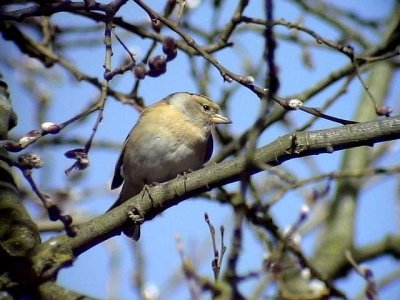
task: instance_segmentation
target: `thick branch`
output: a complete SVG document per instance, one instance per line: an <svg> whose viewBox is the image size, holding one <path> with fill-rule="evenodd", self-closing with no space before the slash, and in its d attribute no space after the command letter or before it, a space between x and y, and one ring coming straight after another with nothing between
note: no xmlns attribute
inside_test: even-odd
<svg viewBox="0 0 400 300"><path fill-rule="evenodd" d="M15 278L27 271L17 265L21 257L25 256L32 249L40 243L39 233L36 224L33 222L19 198L17 187L12 175L8 153L4 148L0 148L0 263L0 289L4 290L6 286L11 292L20 292L15 284ZM13 111L6 84L0 79L0 140L7 139L7 135L9 130L16 125L16 117Z"/></svg>
<svg viewBox="0 0 400 300"><path fill-rule="evenodd" d="M8 152L4 149L0 149L0 259L2 262L6 255L13 257L23 255L32 248L37 245L40 241L39 233L35 224L31 219L18 197L17 188L11 173L11 169L9 163ZM8 130L16 125L16 117L12 109L6 84L0 80L0 140L7 139Z"/></svg>
<svg viewBox="0 0 400 300"><path fill-rule="evenodd" d="M83 295L78 293L64 288L53 282L46 282L38 287L38 291L37 292L40 299L45 300L56 300L60 299L67 300L94 300L96 299L85 295Z"/></svg>

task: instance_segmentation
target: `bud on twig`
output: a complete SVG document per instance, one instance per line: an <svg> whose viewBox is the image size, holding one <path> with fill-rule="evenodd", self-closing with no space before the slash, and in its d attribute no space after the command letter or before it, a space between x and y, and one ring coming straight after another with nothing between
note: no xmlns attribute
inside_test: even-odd
<svg viewBox="0 0 400 300"><path fill-rule="evenodd" d="M290 99L288 102L288 106L293 109L298 109L303 106L303 102L301 100L297 99Z"/></svg>
<svg viewBox="0 0 400 300"><path fill-rule="evenodd" d="M145 64L141 63L139 63L133 68L133 72L136 78L140 80L145 78L147 71Z"/></svg>
<svg viewBox="0 0 400 300"><path fill-rule="evenodd" d="M150 21L152 21L152 26L153 30L157 32L158 34L161 30L162 24L158 19L154 19Z"/></svg>
<svg viewBox="0 0 400 300"><path fill-rule="evenodd" d="M162 49L164 53L165 53L167 57L167 61L169 61L173 59L177 56L177 46L174 38L170 37L166 37L163 42L163 47Z"/></svg>
<svg viewBox="0 0 400 300"><path fill-rule="evenodd" d="M152 77L157 77L166 72L166 68L167 64L165 56L161 55L157 55L149 59L148 66L149 66L149 70L148 75Z"/></svg>
<svg viewBox="0 0 400 300"><path fill-rule="evenodd" d="M66 152L65 153L64 155L68 158L72 159L76 159L76 163L73 166L80 170L86 169L89 165L90 162L86 151L84 150L86 149L78 148L76 149L70 150Z"/></svg>
<svg viewBox="0 0 400 300"><path fill-rule="evenodd" d="M0 147L4 148L8 151L13 152L18 152L22 150L23 149L21 145L18 143L12 141L6 140L2 141L0 141Z"/></svg>
<svg viewBox="0 0 400 300"><path fill-rule="evenodd" d="M390 107L386 106L378 106L377 104L376 109L376 113L380 116L390 117L390 115L393 111L394 110Z"/></svg>
<svg viewBox="0 0 400 300"><path fill-rule="evenodd" d="M18 159L19 166L24 169L28 169L41 168L43 165L44 164L39 155L31 153L27 153L29 154L24 154L19 156Z"/></svg>
<svg viewBox="0 0 400 300"><path fill-rule="evenodd" d="M41 124L41 126L42 130L51 134L55 134L59 133L61 129L60 126L52 122L45 122Z"/></svg>

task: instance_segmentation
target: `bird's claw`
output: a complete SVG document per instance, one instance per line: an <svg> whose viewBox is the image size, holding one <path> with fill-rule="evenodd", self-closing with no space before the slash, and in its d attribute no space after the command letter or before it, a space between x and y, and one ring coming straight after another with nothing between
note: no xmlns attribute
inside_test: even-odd
<svg viewBox="0 0 400 300"><path fill-rule="evenodd" d="M178 196L180 196L184 194L187 190L186 183L187 177L187 173L189 173L193 172L193 171L189 169L187 172L183 172L182 174L178 174L176 178L177 179L183 177L183 186L184 190L182 194L179 190L178 184L178 180L176 180L174 184L175 192Z"/></svg>
<svg viewBox="0 0 400 300"><path fill-rule="evenodd" d="M128 217L135 225L139 225L143 223L144 221L144 217L136 207L130 207L128 211Z"/></svg>
<svg viewBox="0 0 400 300"><path fill-rule="evenodd" d="M151 194L150 189L152 187L157 186L161 183L155 182L154 182L150 184L145 184L142 191L142 196L141 194L142 200L143 200L147 192L148 197L149 197L151 202L153 206L154 207L155 207L154 202L154 200ZM157 201L158 206L162 207L164 205L161 202Z"/></svg>

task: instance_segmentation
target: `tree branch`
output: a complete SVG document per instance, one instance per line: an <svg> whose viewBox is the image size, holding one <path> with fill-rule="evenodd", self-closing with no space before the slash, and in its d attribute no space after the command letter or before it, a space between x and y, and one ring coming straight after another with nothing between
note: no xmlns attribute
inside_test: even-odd
<svg viewBox="0 0 400 300"><path fill-rule="evenodd" d="M11 169L8 156L8 152L4 149L0 147L0 239L0 257L2 262L7 257L22 256L32 248L41 242L36 224L33 222L19 199L16 184L11 173ZM9 130L16 125L16 117L12 109L6 84L0 80L0 139L7 139L7 135Z"/></svg>

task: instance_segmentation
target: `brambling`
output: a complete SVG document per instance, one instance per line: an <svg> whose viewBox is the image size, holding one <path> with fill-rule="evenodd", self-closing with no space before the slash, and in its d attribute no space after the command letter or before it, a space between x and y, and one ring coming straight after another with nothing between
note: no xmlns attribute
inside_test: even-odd
<svg viewBox="0 0 400 300"><path fill-rule="evenodd" d="M145 109L141 114L137 122L126 139L116 165L111 187L113 189L117 188L123 184L119 197L110 210L142 191L145 185L164 182L172 179L183 172L197 170L210 159L213 148L213 141L211 131L215 124L227 124L231 123L230 119L222 115L220 107L214 102L204 96L185 92L178 92L170 95ZM129 228L124 229L124 233L135 240L140 238L140 226L129 224Z"/></svg>

